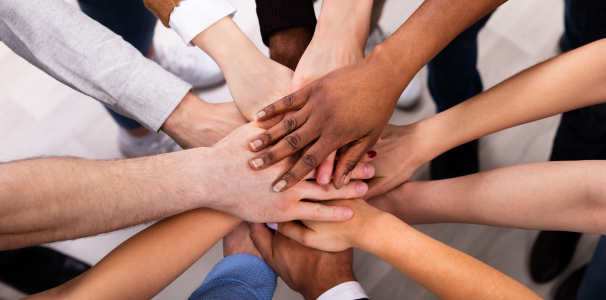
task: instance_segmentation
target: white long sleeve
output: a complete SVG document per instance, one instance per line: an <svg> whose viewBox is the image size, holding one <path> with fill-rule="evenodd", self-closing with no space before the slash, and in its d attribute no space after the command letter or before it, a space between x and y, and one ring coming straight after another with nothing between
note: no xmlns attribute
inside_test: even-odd
<svg viewBox="0 0 606 300"><path fill-rule="evenodd" d="M172 29L177 33L188 46L195 46L190 42L193 38L213 24L226 16L234 17L236 11L235 7L227 0L181 0L173 10L170 15L169 24Z"/></svg>

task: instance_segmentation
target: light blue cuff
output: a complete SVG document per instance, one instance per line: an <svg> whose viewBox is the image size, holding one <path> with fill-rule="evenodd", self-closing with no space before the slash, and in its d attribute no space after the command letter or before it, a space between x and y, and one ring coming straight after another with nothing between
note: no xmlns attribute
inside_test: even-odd
<svg viewBox="0 0 606 300"><path fill-rule="evenodd" d="M189 298L189 300L210 299L240 299L271 300L273 296L277 283L277 276L270 266L263 260L253 255L247 254L235 254L225 258L215 265L202 284Z"/></svg>

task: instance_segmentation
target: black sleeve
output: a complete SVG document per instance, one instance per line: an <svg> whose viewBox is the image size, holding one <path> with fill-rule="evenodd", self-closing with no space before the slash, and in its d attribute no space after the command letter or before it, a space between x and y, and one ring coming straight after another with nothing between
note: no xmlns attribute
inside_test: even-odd
<svg viewBox="0 0 606 300"><path fill-rule="evenodd" d="M281 30L294 27L305 26L315 29L317 22L313 5L313 0L255 0L257 6L256 10L259 21L262 39L265 45L269 47L269 38L272 34Z"/></svg>

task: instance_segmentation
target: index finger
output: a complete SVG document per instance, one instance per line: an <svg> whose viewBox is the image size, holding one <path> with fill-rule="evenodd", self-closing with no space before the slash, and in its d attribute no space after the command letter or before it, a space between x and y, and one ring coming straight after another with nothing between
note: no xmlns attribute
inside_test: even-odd
<svg viewBox="0 0 606 300"><path fill-rule="evenodd" d="M301 108L306 104L309 97L309 89L304 88L292 94L286 96L267 106L255 114L254 118L258 121L264 121L273 117L293 110L297 110Z"/></svg>

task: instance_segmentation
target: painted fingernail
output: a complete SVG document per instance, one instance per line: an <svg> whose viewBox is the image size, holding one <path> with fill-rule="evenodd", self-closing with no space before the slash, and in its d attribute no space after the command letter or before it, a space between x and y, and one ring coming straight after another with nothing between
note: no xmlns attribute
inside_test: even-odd
<svg viewBox="0 0 606 300"><path fill-rule="evenodd" d="M364 171L367 176L373 176L374 174L374 167L372 165L368 164L367 163L364 167Z"/></svg>
<svg viewBox="0 0 606 300"><path fill-rule="evenodd" d="M325 184L329 183L330 181L330 175L328 174L324 174L322 175L321 175L320 179L320 183Z"/></svg>
<svg viewBox="0 0 606 300"><path fill-rule="evenodd" d="M252 160L252 164L257 168L261 167L264 163L263 159L259 158L255 158L257 159Z"/></svg>
<svg viewBox="0 0 606 300"><path fill-rule="evenodd" d="M279 192L286 186L287 182L284 180L280 180L273 188L275 192Z"/></svg>
<svg viewBox="0 0 606 300"><path fill-rule="evenodd" d="M266 112L265 111L261 111L256 114L255 115L255 120L261 119L262 118L266 116Z"/></svg>
<svg viewBox="0 0 606 300"><path fill-rule="evenodd" d="M278 224L276 223L266 223L267 227L268 227L274 230L278 230Z"/></svg>
<svg viewBox="0 0 606 300"><path fill-rule="evenodd" d="M250 143L250 146L254 149L256 150L257 149L261 147L263 143L260 139L258 139Z"/></svg>
<svg viewBox="0 0 606 300"><path fill-rule="evenodd" d="M358 192L358 193L362 194L366 193L367 189L367 185L366 184L362 182L358 182L356 185L356 189Z"/></svg>
<svg viewBox="0 0 606 300"><path fill-rule="evenodd" d="M377 155L376 151L371 151L367 152L368 157L371 158L377 157L375 156Z"/></svg>
<svg viewBox="0 0 606 300"><path fill-rule="evenodd" d="M343 215L346 220L350 219L353 215L353 210L352 210L348 208L344 210Z"/></svg>
<svg viewBox="0 0 606 300"><path fill-rule="evenodd" d="M343 176L342 174L342 176L337 189L340 189L344 183L347 176L345 173Z"/></svg>

